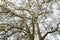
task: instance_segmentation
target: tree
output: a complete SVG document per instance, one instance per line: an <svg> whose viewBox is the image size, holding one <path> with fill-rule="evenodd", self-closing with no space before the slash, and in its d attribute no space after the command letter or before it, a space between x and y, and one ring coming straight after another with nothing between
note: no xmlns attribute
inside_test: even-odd
<svg viewBox="0 0 60 40"><path fill-rule="evenodd" d="M28 37L29 40L34 40L35 39L35 36L37 33L39 40L44 40L46 36L50 33L54 33L54 32L58 31L59 26L60 22L56 23L55 27L51 26L52 25L46 22L47 18L49 18L50 15L55 14L53 13L54 12L53 7L52 7L55 2L59 2L54 0L34 0L33 2L32 0L26 0L24 1L24 0L21 0L21 2L19 3L19 6L18 6L18 3L15 4L15 3L12 2L12 1L9 1L9 0L1 0L2 3L4 4L0 4L0 9L2 10L0 12L1 14L0 15L1 15L1 21L3 22L1 24L0 30L5 32L4 35L6 39L8 37L12 36L14 34L19 32L21 33L21 31L23 36L21 36L21 37L27 38ZM45 34L42 36L41 27L40 27L40 24L43 24L44 25L44 27L42 26L42 28L45 28L46 31L45 31ZM17 40L19 40L20 37L17 37ZM18 18L18 19L12 19L12 18ZM11 31L12 32L11 34L8 31ZM55 20L52 16L53 20ZM7 36L7 33L9 33ZM27 37L24 36L26 35ZM47 26L45 27L45 25ZM23 35L23 33L25 34ZM14 0L13 1L14 1ZM15 1L16 2L16 1ZM59 4L59 3L58 3ZM17 5L16 4L17 4ZM50 20L50 19L49 19ZM53 24L54 25L54 24ZM16 29L16 30L15 29ZM24 32L25 31L25 32ZM22 40L22 39L21 40Z"/></svg>

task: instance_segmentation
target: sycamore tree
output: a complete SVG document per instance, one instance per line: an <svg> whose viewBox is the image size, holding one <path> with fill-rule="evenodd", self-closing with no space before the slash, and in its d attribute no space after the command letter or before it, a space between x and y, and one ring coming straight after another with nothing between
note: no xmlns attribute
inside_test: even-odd
<svg viewBox="0 0 60 40"><path fill-rule="evenodd" d="M49 35L47 34L52 34L52 35L56 33L57 34L59 34L60 26L59 28L60 21L60 17L59 19L60 15L59 11L60 9L60 5L58 4L60 4L59 0L0 0L0 30L1 34L0 35L3 35L3 38L0 39L7 40L7 38L13 36L11 35L18 34L14 36L18 37L15 39L18 40L24 40L22 39L27 40L36 40L36 39L35 36L38 35L38 39L37 40L47 40L47 38L45 38Z"/></svg>

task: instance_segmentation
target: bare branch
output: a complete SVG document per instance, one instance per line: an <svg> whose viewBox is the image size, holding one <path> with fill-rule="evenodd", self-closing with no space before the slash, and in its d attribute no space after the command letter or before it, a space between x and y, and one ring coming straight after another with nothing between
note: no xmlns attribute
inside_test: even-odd
<svg viewBox="0 0 60 40"><path fill-rule="evenodd" d="M34 13L37 14L32 10L24 8L18 8L20 9L15 9L18 10L26 11L30 12L30 14L31 16L33 12Z"/></svg>
<svg viewBox="0 0 60 40"><path fill-rule="evenodd" d="M44 0L43 1L42 3L48 3L52 1L54 0L46 0L48 1Z"/></svg>
<svg viewBox="0 0 60 40"><path fill-rule="evenodd" d="M18 32L22 32L25 33L26 36L28 34L20 30L17 31L13 31L10 35L6 35L4 36L9 37Z"/></svg>
<svg viewBox="0 0 60 40"><path fill-rule="evenodd" d="M26 33L30 33L28 31L22 28L20 28L16 26L10 24L6 24L2 23L2 25L8 25L12 27L8 29L7 30L3 29L5 31L4 35L5 34L10 30L14 28L19 29L20 29L20 32L22 30L28 32ZM0 23L0 25L1 25L1 24Z"/></svg>
<svg viewBox="0 0 60 40"><path fill-rule="evenodd" d="M58 29L58 25L60 24L60 23L57 24L57 28L56 28L49 32L45 32L47 33L42 37L45 38L49 33L53 33L57 31Z"/></svg>
<svg viewBox="0 0 60 40"><path fill-rule="evenodd" d="M31 33L28 26L26 22L26 19L24 19L22 20L26 27L27 31L31 34Z"/></svg>
<svg viewBox="0 0 60 40"><path fill-rule="evenodd" d="M18 15L13 11L8 8L7 9L4 5L0 5L6 10L8 11L4 12L1 12L0 10L0 13L9 13L10 12L14 15L21 18L26 18L31 20L31 18L26 17ZM23 10L22 8L21 10Z"/></svg>

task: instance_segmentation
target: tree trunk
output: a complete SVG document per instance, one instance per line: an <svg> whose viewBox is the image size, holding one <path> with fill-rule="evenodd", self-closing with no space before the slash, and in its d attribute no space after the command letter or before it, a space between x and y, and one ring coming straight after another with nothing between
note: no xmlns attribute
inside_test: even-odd
<svg viewBox="0 0 60 40"><path fill-rule="evenodd" d="M33 40L35 39L30 36L29 40ZM44 40L44 38L40 38L42 39L38 39L40 40Z"/></svg>
<svg viewBox="0 0 60 40"><path fill-rule="evenodd" d="M44 40L44 38L41 38L41 40Z"/></svg>

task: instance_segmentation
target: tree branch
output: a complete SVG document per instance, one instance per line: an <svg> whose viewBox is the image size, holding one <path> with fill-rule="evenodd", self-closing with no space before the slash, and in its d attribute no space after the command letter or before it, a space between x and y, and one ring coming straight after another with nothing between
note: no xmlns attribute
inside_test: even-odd
<svg viewBox="0 0 60 40"><path fill-rule="evenodd" d="M26 17L18 15L12 10L3 5L0 5L1 6L6 10L8 11L3 12L5 11L2 12L1 10L0 13L9 13L10 12L14 15L21 18L26 18L31 20L31 18ZM21 10L23 10L22 8ZM28 10L27 9L27 11L28 11Z"/></svg>
<svg viewBox="0 0 60 40"><path fill-rule="evenodd" d="M43 40L49 33L53 33L57 31L58 29L58 25L60 24L60 23L57 24L57 28L56 28L49 32L45 32L47 33L43 36Z"/></svg>
<svg viewBox="0 0 60 40"><path fill-rule="evenodd" d="M2 29L6 32L3 34L5 34L10 30L14 28L22 30L28 32L26 33L30 33L28 31L22 28L20 28L16 26L5 23L6 24L2 23L2 25L8 25L12 28L6 29L8 30ZM0 25L1 25L1 24L0 23Z"/></svg>

